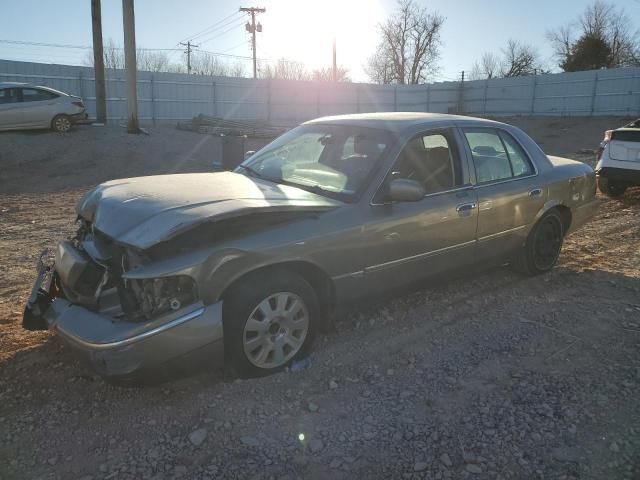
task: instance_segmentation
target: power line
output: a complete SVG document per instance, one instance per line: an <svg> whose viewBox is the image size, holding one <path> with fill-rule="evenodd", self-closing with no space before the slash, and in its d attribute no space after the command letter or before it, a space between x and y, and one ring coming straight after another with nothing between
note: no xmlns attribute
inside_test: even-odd
<svg viewBox="0 0 640 480"><path fill-rule="evenodd" d="M46 43L31 42L14 40L6 40L0 39L0 43L4 43L23 46L33 46L57 48L91 50L92 46L69 45ZM221 52L217 52L205 50L200 50L202 51L215 56L229 57L243 59L250 59L253 57L236 55ZM139 47L138 50L147 51L183 52L183 49L179 48L147 48ZM117 50L124 50L120 47L113 47ZM41 55L50 55L44 53Z"/></svg>
<svg viewBox="0 0 640 480"><path fill-rule="evenodd" d="M246 40L243 40L242 42L232 47L227 49L220 53L226 53L236 49L237 48L246 44Z"/></svg>
<svg viewBox="0 0 640 480"><path fill-rule="evenodd" d="M200 43L205 43L217 38L239 27L244 24L244 20L242 19L241 18L239 22L237 21L227 29L223 31L219 32L212 32L214 35L204 39L200 39Z"/></svg>
<svg viewBox="0 0 640 480"><path fill-rule="evenodd" d="M238 15L241 12L235 11L224 18L204 29L194 34L184 38L178 43L182 43L190 38L192 40L209 33L217 28L222 28L223 26L219 24L224 22L234 16ZM219 25L221 27L216 27Z"/></svg>
<svg viewBox="0 0 640 480"><path fill-rule="evenodd" d="M243 18L234 18L229 21L224 23L209 31L199 36L201 42L203 36L205 37L209 36L209 39L213 38L220 35L221 30L225 29L228 27L230 28L227 31L236 27L243 24ZM215 37L211 37L212 34ZM204 40L205 42L209 40Z"/></svg>
<svg viewBox="0 0 640 480"><path fill-rule="evenodd" d="M38 42L30 42L26 41L10 40L0 39L0 43L14 44L19 45L41 46L62 48L85 49L90 49L93 47L87 46L82 46L63 44L44 43Z"/></svg>

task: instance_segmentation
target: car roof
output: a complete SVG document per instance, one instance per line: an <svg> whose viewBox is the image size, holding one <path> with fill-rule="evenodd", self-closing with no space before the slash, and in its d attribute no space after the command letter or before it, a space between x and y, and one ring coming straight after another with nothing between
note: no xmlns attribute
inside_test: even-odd
<svg viewBox="0 0 640 480"><path fill-rule="evenodd" d="M26 86L32 86L31 84L19 82L0 82L0 88L23 87Z"/></svg>
<svg viewBox="0 0 640 480"><path fill-rule="evenodd" d="M0 82L0 88L13 88L20 87L35 88L45 90L59 95L63 95L67 96L68 94L64 92L48 87L44 86L20 82Z"/></svg>
<svg viewBox="0 0 640 480"><path fill-rule="evenodd" d="M443 124L459 123L474 124L486 124L501 125L501 123L496 121L473 117L458 115L435 113L413 112L376 112L372 113L365 113L331 116L323 117L306 122L303 124L319 124L323 123L327 124L376 128L397 132L403 131L415 127L425 126L426 127L433 126L434 127Z"/></svg>

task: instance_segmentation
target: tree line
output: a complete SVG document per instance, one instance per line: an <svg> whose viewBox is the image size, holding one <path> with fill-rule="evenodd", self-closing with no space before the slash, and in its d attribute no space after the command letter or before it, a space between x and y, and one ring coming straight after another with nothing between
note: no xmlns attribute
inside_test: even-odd
<svg viewBox="0 0 640 480"><path fill-rule="evenodd" d="M398 0L397 7L385 21L378 25L379 41L374 54L368 58L364 68L371 82L383 84L423 84L439 72L442 47L441 35L446 19L436 11L420 6L413 0ZM630 18L623 8L600 0L595 0L573 21L548 31L546 35L553 49L555 64L564 72L633 66L640 66L640 33L634 29ZM472 80L522 76L550 72L553 66L549 67L534 46L515 39L508 39L502 50L484 52L474 63L467 77ZM310 69L302 62L282 58L274 61L260 61L258 71L261 78L332 81L332 67ZM191 73L201 75L243 77L247 75L246 65L239 61L225 61L215 54L194 50L191 56ZM137 63L139 71L187 73L186 55L178 62L172 62L167 52L144 49L137 49ZM105 68L124 68L124 52L110 39L104 46ZM337 67L337 81L351 81L348 69ZM88 66L93 64L93 57L90 51L85 62Z"/></svg>
<svg viewBox="0 0 640 480"><path fill-rule="evenodd" d="M378 26L380 41L375 54L368 59L366 71L372 81L379 83L415 84L424 82L439 71L438 62L441 56L441 33L446 19L438 13L417 5L413 0L400 0L396 9L386 21ZM552 45L557 66L565 72L632 66L640 66L640 43L638 31L633 29L630 18L624 9L600 0L596 0L583 11L576 20L547 32L547 37ZM550 72L535 47L515 39L509 39L499 52L485 52L473 65L468 79L486 79L522 76Z"/></svg>
<svg viewBox="0 0 640 480"><path fill-rule="evenodd" d="M309 69L301 62L281 58L273 62L259 61L259 72L261 78L273 78L294 80L332 81L332 69L328 67L316 69ZM190 62L192 74L212 76L243 77L247 76L247 70L241 61L227 61L212 53L192 50ZM172 62L170 56L166 51L138 48L136 52L136 64L139 71L179 73L188 73L186 54L182 56L180 62ZM108 38L103 47L103 54L105 69L125 69L124 49ZM346 68L338 66L336 74L337 81L351 81ZM83 63L88 66L93 66L93 54L91 50L86 56Z"/></svg>

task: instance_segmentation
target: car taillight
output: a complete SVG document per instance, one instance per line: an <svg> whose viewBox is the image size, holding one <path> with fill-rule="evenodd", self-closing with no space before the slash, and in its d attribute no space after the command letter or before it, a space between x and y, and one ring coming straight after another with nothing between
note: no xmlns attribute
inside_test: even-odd
<svg viewBox="0 0 640 480"><path fill-rule="evenodd" d="M613 130L607 130L606 132L605 130L605 135L603 141L603 143L607 143L607 142L611 141Z"/></svg>
<svg viewBox="0 0 640 480"><path fill-rule="evenodd" d="M72 104L81 108L84 108L84 105L82 101L73 101Z"/></svg>

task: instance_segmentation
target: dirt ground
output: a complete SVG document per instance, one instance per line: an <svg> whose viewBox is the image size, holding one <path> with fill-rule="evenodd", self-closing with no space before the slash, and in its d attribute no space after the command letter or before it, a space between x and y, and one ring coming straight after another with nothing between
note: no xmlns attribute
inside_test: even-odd
<svg viewBox="0 0 640 480"><path fill-rule="evenodd" d="M212 157L220 153L214 138L163 127L150 130L151 135L131 137L116 128L81 127L66 136L47 133L0 133L0 466L0 479L241 478L263 479L327 478L640 479L640 189L629 190L621 200L603 200L595 220L566 239L559 265L548 275L528 279L501 268L483 271L353 306L338 317L336 331L319 337L307 369L254 380L225 382L217 372L202 373L148 388L111 387L86 369L48 332L24 332L20 327L22 309L32 283L38 252L73 232L74 203L87 188L108 178L164 172L208 170ZM534 137L548 153L590 162L604 130L624 124L622 118L550 119L511 119Z"/></svg>

